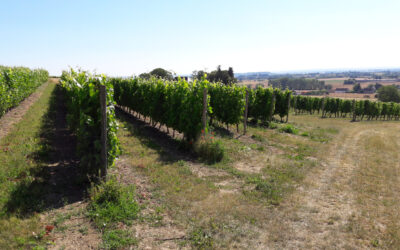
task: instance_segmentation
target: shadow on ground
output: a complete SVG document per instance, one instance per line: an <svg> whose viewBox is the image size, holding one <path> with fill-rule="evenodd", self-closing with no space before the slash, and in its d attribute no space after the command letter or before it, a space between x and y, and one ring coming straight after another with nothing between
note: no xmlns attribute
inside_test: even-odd
<svg viewBox="0 0 400 250"><path fill-rule="evenodd" d="M169 134L158 129L131 114L126 112L120 108L116 107L116 114L117 118L126 123L130 126L126 126L130 133L139 139L141 143L152 149L156 150L159 156L159 160L165 163L172 163L180 160L191 161L196 161L196 155L192 150L185 147L183 142L180 139L176 139L170 136Z"/></svg>
<svg viewBox="0 0 400 250"><path fill-rule="evenodd" d="M9 214L17 214L21 216L28 216L36 212L40 212L49 209L62 207L67 204L83 200L85 195L86 185L79 181L80 173L78 168L79 162L75 155L76 149L76 139L67 127L66 116L67 114L65 104L63 91L59 85L57 85L51 95L49 107L43 118L40 133L40 149L36 152L28 157L35 162L38 167L26 174L29 178L25 178L18 185L14 187L6 207Z"/></svg>

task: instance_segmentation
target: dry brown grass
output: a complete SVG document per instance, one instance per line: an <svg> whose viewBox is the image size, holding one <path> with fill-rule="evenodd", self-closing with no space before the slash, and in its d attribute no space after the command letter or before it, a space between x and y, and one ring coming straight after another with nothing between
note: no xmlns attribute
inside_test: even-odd
<svg viewBox="0 0 400 250"><path fill-rule="evenodd" d="M399 130L399 126L394 124L388 124L374 128L374 131L364 137L360 142L359 146L363 150L358 154L352 156L359 159L359 168L357 168L352 179L352 186L355 192L356 206L362 215L354 220L360 225L351 231L358 237L365 240L371 246L376 246L382 248L394 249L400 247L400 188L398 184L400 180L399 153L398 149L400 137L398 134Z"/></svg>

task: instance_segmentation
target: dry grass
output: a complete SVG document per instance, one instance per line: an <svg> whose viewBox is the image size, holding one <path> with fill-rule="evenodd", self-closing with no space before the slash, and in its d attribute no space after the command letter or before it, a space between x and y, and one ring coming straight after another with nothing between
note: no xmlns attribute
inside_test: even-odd
<svg viewBox="0 0 400 250"><path fill-rule="evenodd" d="M359 226L355 228L350 228L354 234L364 240L370 246L376 246L382 248L394 249L400 247L400 189L398 184L400 180L399 155L398 149L400 137L398 134L400 127L393 124L389 124L376 128L362 139L359 146L363 150L357 155L352 156L359 159L359 168L355 171L355 175L352 179L352 186L355 192L356 206L362 215L354 220Z"/></svg>

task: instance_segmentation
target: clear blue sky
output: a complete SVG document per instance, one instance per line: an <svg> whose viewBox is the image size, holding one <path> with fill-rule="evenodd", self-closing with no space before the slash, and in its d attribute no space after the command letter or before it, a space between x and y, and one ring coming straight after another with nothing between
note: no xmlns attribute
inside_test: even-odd
<svg viewBox="0 0 400 250"><path fill-rule="evenodd" d="M147 72L156 67L162 67L180 74L190 73L194 70L204 69L211 70L220 64L224 68L232 66L235 72L304 70L311 69L400 67L400 0L240 0L205 0L201 1L155 0L108 1L102 0L2 0L0 20L0 65L18 65L47 68L51 74L59 74L70 66L91 70L112 75L129 75Z"/></svg>

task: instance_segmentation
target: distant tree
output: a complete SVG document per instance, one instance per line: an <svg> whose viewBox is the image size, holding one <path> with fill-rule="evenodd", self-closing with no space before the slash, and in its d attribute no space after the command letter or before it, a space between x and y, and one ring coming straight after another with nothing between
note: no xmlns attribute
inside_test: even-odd
<svg viewBox="0 0 400 250"><path fill-rule="evenodd" d="M362 92L362 89L360 83L358 83L354 85L353 88L353 92L358 93Z"/></svg>
<svg viewBox="0 0 400 250"><path fill-rule="evenodd" d="M382 84L378 83L375 84L375 89L377 90L383 86Z"/></svg>
<svg viewBox="0 0 400 250"><path fill-rule="evenodd" d="M193 71L192 75L194 80L195 79L200 79L205 75L203 74L207 74L207 79L211 82L221 82L226 85L230 85L234 84L238 81L237 80L234 76L233 68L231 67L230 66L228 70L222 70L220 65L219 65L216 70L213 71L209 73L206 72L201 70L199 71Z"/></svg>
<svg viewBox="0 0 400 250"><path fill-rule="evenodd" d="M172 73L164 69L160 68L155 68L157 69L153 69L150 73L150 75L162 78L168 80L173 80L173 76Z"/></svg>
<svg viewBox="0 0 400 250"><path fill-rule="evenodd" d="M374 84L370 84L365 88L364 87L363 91L374 92L376 91L375 85Z"/></svg>
<svg viewBox="0 0 400 250"><path fill-rule="evenodd" d="M148 79L152 76L148 73L143 73L139 75L139 77L144 79Z"/></svg>
<svg viewBox="0 0 400 250"><path fill-rule="evenodd" d="M356 79L352 78L348 79L344 81L344 85L353 85L357 83Z"/></svg>
<svg viewBox="0 0 400 250"><path fill-rule="evenodd" d="M316 79L301 78L297 78L281 77L282 78L270 79L268 84L273 87L276 88L286 89L287 88L291 90L321 90L330 89L333 87L330 85L325 85L325 81L320 81Z"/></svg>
<svg viewBox="0 0 400 250"><path fill-rule="evenodd" d="M229 67L228 72L229 77L234 78L234 74L233 69L232 67Z"/></svg>
<svg viewBox="0 0 400 250"><path fill-rule="evenodd" d="M197 71L193 71L192 73L192 76L193 80L198 79L196 80L201 80L201 79L206 73L205 71L201 70Z"/></svg>
<svg viewBox="0 0 400 250"><path fill-rule="evenodd" d="M378 100L385 102L395 102L399 103L400 101L400 95L399 91L396 86L392 85L390 86L382 86L378 91Z"/></svg>
<svg viewBox="0 0 400 250"><path fill-rule="evenodd" d="M236 83L237 81L237 80L234 76L233 70L231 66L229 69L230 70L221 70L221 65L218 65L217 70L215 70L208 74L207 79L211 82L221 82L226 85L231 85Z"/></svg>

